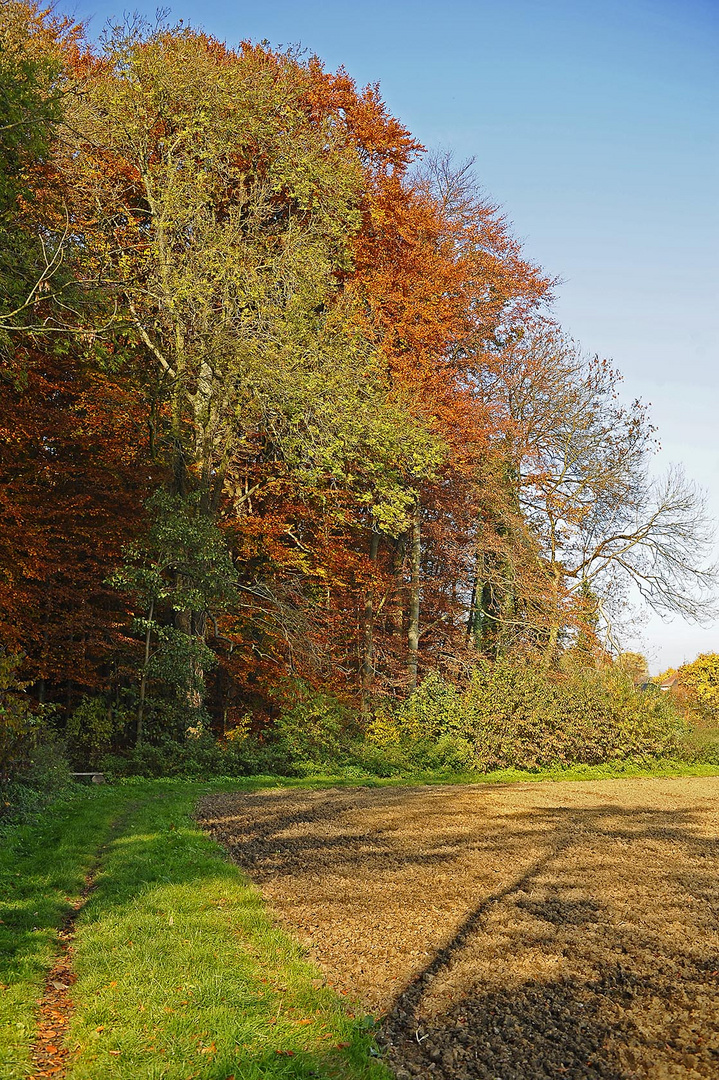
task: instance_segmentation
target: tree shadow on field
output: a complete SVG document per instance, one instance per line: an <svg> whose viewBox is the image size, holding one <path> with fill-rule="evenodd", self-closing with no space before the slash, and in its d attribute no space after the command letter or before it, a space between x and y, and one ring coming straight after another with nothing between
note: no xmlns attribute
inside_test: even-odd
<svg viewBox="0 0 719 1080"><path fill-rule="evenodd" d="M716 840L699 837L692 812L600 806L594 809L561 808L532 813L533 825L544 837L545 853L506 888L485 897L468 915L453 936L399 994L383 1022L381 1041L398 1076L433 1076L456 1080L529 1080L560 1076L578 1080L633 1080L637 1078L717 1078L719 1068L719 954L702 932L717 931ZM646 841L660 860L659 876L672 890L665 932L643 921L643 904L661 902L630 888L637 907L618 921L616 894L606 899L590 874L563 867L563 859L582 843L600 855L615 844L631 848ZM561 977L519 978L511 962L543 949L561 957ZM472 955L491 944L492 933L502 932L506 940L495 977L472 979ZM674 920L681 906L697 935L674 936ZM431 999L444 980L454 992L440 1011ZM705 910L698 916L692 912L693 902L704 902ZM661 850L672 853L672 859L661 865Z"/></svg>
<svg viewBox="0 0 719 1080"><path fill-rule="evenodd" d="M383 934L382 902L400 904L398 922L409 929L414 921L428 927L430 957L388 1004L380 1035L387 1061L400 1078L433 1076L454 1080L542 1080L546 1077L610 1080L710 1080L719 1076L719 970L717 910L718 845L695 810L609 804L564 806L507 798L512 789L473 792L423 788L299 793L226 800L205 809L205 823L260 885L280 879L284 895L304 897L306 882L314 891L317 952L322 961L324 905L336 904L330 918L346 917L354 950L368 949L365 979L372 975L371 933ZM362 912L378 909L369 931L352 919L353 894L365 901ZM407 979L406 959L397 940L397 976ZM338 907L334 894L339 879L347 896ZM427 918L445 900L444 917ZM460 922L446 938L447 919Z"/></svg>

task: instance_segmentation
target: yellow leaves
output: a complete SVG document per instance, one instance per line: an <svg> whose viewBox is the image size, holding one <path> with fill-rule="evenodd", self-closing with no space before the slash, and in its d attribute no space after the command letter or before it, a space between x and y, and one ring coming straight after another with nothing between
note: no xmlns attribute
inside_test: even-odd
<svg viewBox="0 0 719 1080"><path fill-rule="evenodd" d="M366 737L368 741L381 748L396 746L400 743L400 731L394 719L378 711L368 725L366 729Z"/></svg>

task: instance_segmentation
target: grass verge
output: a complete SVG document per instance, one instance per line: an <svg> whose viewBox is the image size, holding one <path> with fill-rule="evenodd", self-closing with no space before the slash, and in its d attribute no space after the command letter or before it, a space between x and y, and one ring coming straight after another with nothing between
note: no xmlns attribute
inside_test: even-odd
<svg viewBox="0 0 719 1080"><path fill-rule="evenodd" d="M14 1080L27 1074L29 1066L29 1045L34 1031L37 999L55 954L58 926L82 890L86 874L92 869L97 851L109 836L111 823L127 803L128 794L117 789L105 788L100 790L78 789L70 798L57 802L33 823L14 827L5 832L0 841L0 1077L4 1080Z"/></svg>
<svg viewBox="0 0 719 1080"><path fill-rule="evenodd" d="M53 956L55 932L103 842L107 845L96 873L95 888L77 920L74 959L77 981L71 989L76 1011L66 1040L72 1052L66 1075L71 1080L141 1080L206 1078L210 1080L285 1080L315 1077L379 1080L389 1074L372 1056L372 1018L353 1016L303 955L299 946L270 920L259 894L190 819L191 810L207 786L192 782L141 782L79 796L53 811L50 821L16 830L2 857L3 882L15 886L2 914L4 999L0 1078L14 1080L28 1075L36 1003Z"/></svg>
<svg viewBox="0 0 719 1080"><path fill-rule="evenodd" d="M511 768L499 769L484 773L476 771L426 770L398 773L385 777L363 771L355 766L324 771L319 767L302 777L255 776L233 781L231 786L249 790L279 786L295 788L333 786L407 786L427 784L500 784L524 782L547 782L584 781L631 778L711 776L719 775L719 764L661 759L643 763L626 760L595 765L560 765L529 770Z"/></svg>

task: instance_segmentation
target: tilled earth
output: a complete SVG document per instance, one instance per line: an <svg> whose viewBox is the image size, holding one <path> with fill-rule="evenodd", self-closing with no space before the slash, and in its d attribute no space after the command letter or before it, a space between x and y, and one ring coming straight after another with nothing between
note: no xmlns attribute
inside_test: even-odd
<svg viewBox="0 0 719 1080"><path fill-rule="evenodd" d="M719 1078L719 777L519 785L286 791L211 796L201 806L200 819L262 889L278 916L306 945L332 985L382 1018L379 1040L388 1063L398 1077L505 1080L601 1078L605 1080Z"/></svg>

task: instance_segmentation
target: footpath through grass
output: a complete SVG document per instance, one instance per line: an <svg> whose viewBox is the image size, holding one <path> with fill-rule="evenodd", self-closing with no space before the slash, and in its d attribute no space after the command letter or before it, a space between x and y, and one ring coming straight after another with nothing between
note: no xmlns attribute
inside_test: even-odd
<svg viewBox="0 0 719 1080"><path fill-rule="evenodd" d="M93 890L77 921L74 960L78 979L70 992L76 1008L66 1041L72 1052L66 1075L70 1080L235 1079L242 1080L316 1077L379 1080L389 1074L372 1057L372 1019L352 1016L291 939L271 922L258 893L189 817L198 797L211 787L191 782L142 782L81 793L53 810L43 823L15 830L6 840L0 859L0 981L4 986L0 1011L0 1078L18 1080L31 1074L30 1048L38 999L53 956L56 930L104 842Z"/></svg>
<svg viewBox="0 0 719 1080"><path fill-rule="evenodd" d="M19 1080L31 1075L30 1049L45 978L57 952L57 931L90 872L96 884L77 920L73 960L78 979L70 992L76 1009L66 1042L71 1050L68 1080L248 1080L321 1077L349 1080L378 1080L389 1075L372 1056L372 1021L350 1013L291 938L272 923L259 894L192 820L191 813L201 795L212 790L266 787L272 785L320 787L330 784L467 783L718 774L719 767L666 762L647 767L627 764L525 772L506 770L485 776L433 774L376 779L345 775L289 780L267 777L207 784L193 781L138 781L92 789L81 789L43 814L36 823L13 828L0 839L0 1080Z"/></svg>

